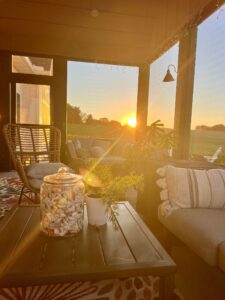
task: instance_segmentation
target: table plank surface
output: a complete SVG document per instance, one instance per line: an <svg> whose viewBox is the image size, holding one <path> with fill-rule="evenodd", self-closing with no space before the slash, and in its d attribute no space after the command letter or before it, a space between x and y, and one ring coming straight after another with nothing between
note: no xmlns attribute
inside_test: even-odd
<svg viewBox="0 0 225 300"><path fill-rule="evenodd" d="M7 214L0 222L0 286L12 286L51 283L79 280L90 280L127 277L132 276L151 275L165 276L175 271L175 264L135 211L128 202L122 202L118 204L118 214L117 218L118 230L114 229L113 225L109 222L105 225L97 228L88 225L87 215L85 206L84 223L83 230L73 237L51 238L40 232L40 210L39 206L23 206L17 207Z"/></svg>

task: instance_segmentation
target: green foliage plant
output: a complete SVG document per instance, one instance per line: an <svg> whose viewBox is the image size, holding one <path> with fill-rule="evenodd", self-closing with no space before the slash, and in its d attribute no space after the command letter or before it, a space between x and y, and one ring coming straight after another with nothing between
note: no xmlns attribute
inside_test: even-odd
<svg viewBox="0 0 225 300"><path fill-rule="evenodd" d="M143 183L143 176L132 173L128 175L122 176L113 176L111 166L107 164L96 164L90 161L88 170L84 174L83 172L83 177L86 188L87 195L93 198L99 198L103 203L107 204L107 208L109 213L110 220L112 221L115 228L117 227L116 214L117 216L117 207L116 205L119 201L124 200L125 194L128 188L132 187L139 191L142 187Z"/></svg>
<svg viewBox="0 0 225 300"><path fill-rule="evenodd" d="M175 141L174 134L172 130L168 130L164 128L164 124L159 120L157 120L150 125L146 128L146 132L143 138L135 143L127 149L125 156L127 160L127 168L134 171L134 169L137 173L141 173L141 168L143 164L150 159L169 159L168 151L176 145Z"/></svg>

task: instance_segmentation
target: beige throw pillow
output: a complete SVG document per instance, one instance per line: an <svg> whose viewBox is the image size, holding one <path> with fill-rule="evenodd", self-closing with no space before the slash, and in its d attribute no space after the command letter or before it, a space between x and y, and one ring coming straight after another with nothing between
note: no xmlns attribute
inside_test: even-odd
<svg viewBox="0 0 225 300"><path fill-rule="evenodd" d="M179 168L169 165L156 171L161 176L163 176L164 180L161 179L157 181L158 186L162 188L161 196L161 200L168 201L178 207L183 208L199 207L200 208L225 208L225 169L220 169L200 170L185 168Z"/></svg>

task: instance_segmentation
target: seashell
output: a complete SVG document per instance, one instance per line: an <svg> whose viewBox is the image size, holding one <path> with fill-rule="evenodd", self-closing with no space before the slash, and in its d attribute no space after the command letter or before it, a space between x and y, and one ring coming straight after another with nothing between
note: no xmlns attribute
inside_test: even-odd
<svg viewBox="0 0 225 300"><path fill-rule="evenodd" d="M82 182L78 182L73 185L64 185L62 184L58 185L54 185L43 183L41 191L41 227L43 231L47 234L51 236L63 236L67 234L74 234L78 232L82 229L83 224L84 196L84 186Z"/></svg>

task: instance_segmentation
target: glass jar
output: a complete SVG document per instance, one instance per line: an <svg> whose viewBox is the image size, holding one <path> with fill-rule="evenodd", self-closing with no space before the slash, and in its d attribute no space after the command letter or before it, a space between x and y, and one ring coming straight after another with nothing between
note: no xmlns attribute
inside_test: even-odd
<svg viewBox="0 0 225 300"><path fill-rule="evenodd" d="M85 191L84 184L81 176L74 174L68 172L67 168L60 168L58 173L54 174L44 177L40 192L41 225L41 230L45 233L50 236L60 236L73 235L77 233L82 229L83 225L84 201L84 193Z"/></svg>

